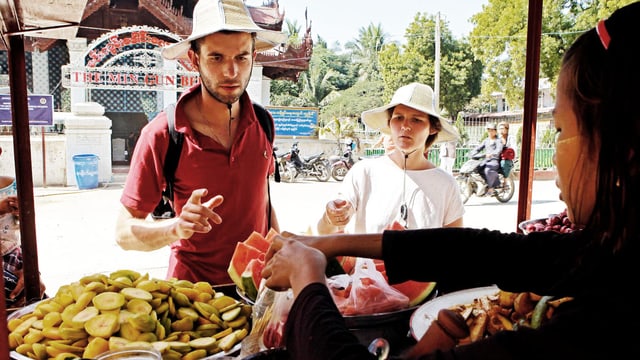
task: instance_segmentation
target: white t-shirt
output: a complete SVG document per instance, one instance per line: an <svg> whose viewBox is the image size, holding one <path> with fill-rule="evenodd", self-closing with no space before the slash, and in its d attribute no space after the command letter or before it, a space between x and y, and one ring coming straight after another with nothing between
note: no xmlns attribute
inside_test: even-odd
<svg viewBox="0 0 640 360"><path fill-rule="evenodd" d="M454 221L464 215L464 206L461 201L458 186L454 178L440 168L436 168L424 170L407 170L406 189L403 196L404 170L400 169L387 155L372 159L364 159L356 163L350 170L343 181L339 197L349 201L355 210L355 214L344 230L349 233L378 233L395 221L400 221L400 209L402 204L406 202L408 209L407 225L409 229L441 227Z"/></svg>

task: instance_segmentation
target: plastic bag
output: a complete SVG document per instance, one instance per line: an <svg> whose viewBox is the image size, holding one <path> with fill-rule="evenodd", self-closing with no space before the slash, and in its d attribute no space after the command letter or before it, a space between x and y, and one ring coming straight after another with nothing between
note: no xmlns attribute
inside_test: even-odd
<svg viewBox="0 0 640 360"><path fill-rule="evenodd" d="M350 276L351 280L350 284L347 283L344 275L334 278L328 280L328 285L332 291L333 296L337 307L343 315L364 315L388 312L407 308L409 305L409 298L388 284L381 272L377 270L373 260L366 258L357 258L353 274Z"/></svg>
<svg viewBox="0 0 640 360"><path fill-rule="evenodd" d="M279 348L285 346L284 330L287 319L294 300L293 292L289 290L282 292L276 292L274 296L272 311L269 321L264 330L262 338L263 345L267 348Z"/></svg>

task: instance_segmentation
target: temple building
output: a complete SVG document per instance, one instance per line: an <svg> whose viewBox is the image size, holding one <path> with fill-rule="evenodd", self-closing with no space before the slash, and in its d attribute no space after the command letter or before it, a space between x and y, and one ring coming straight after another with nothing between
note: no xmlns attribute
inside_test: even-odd
<svg viewBox="0 0 640 360"><path fill-rule="evenodd" d="M183 75L193 70L188 63L168 64L159 55L159 49L166 44L186 37L191 33L193 8L197 0L87 0L75 39L67 40L25 36L25 58L27 77L27 91L32 94L52 94L55 112L69 111L75 102L95 102L105 107L105 115L112 120L111 139L121 142L137 131L168 104L176 99L182 90L195 82L193 76ZM259 53L248 90L253 100L269 105L270 80L281 79L297 81L300 73L308 69L313 47L310 25L306 25L297 42L289 42L269 51ZM277 0L267 0L257 6L247 5L256 24L267 29L281 31L286 16L280 8ZM0 42L0 87L8 86L8 60L4 45ZM168 75L176 73L175 78L181 78L184 86L172 85ZM126 161L120 151L113 151L113 163ZM46 131L62 131L62 126L55 125ZM12 131L9 126L0 127L0 132L5 133Z"/></svg>

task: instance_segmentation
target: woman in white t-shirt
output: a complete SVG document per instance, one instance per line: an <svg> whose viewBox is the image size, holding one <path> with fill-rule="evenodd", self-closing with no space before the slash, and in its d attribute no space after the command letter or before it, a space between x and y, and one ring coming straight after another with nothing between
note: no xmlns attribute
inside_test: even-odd
<svg viewBox="0 0 640 360"><path fill-rule="evenodd" d="M396 150L378 158L361 160L353 166L344 179L338 198L328 202L317 227L318 233L323 234L345 231L351 233L377 233L386 228L425 228L463 226L464 207L460 198L457 183L451 175L437 167L423 155L434 142L456 141L459 137L457 131L446 119L440 117L433 107L433 91L428 85L413 83L397 89L390 104L363 112L362 119L370 127L391 135Z"/></svg>

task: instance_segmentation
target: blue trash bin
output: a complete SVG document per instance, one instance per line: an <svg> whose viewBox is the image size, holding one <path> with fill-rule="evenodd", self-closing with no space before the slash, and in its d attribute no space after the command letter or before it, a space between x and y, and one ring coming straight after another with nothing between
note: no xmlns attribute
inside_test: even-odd
<svg viewBox="0 0 640 360"><path fill-rule="evenodd" d="M92 154L79 154L72 157L74 163L76 182L79 189L95 189L98 185L98 164L99 156Z"/></svg>

